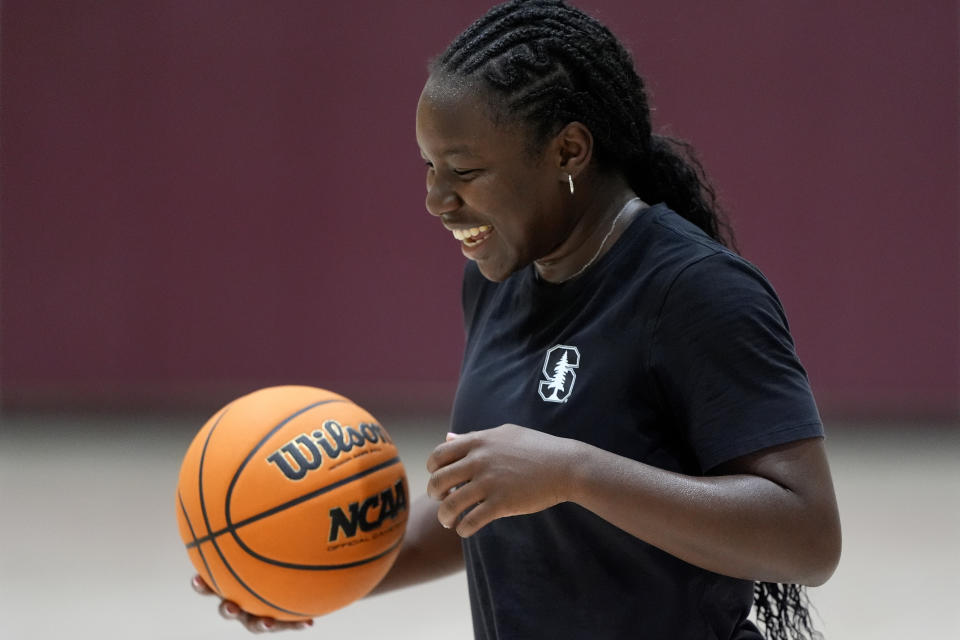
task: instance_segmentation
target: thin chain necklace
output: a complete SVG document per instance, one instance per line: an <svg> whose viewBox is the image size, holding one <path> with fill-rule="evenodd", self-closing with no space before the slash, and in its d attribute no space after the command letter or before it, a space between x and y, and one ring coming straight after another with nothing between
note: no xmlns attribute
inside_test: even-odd
<svg viewBox="0 0 960 640"><path fill-rule="evenodd" d="M639 197L634 197L626 202L614 218L610 228L602 240L600 245L594 255L576 272L560 281L553 283L558 284L564 283L577 277L589 268L600 256L605 246L607 241L613 233L618 221L627 210L633 202L641 200ZM539 272L537 274L539 279Z"/></svg>

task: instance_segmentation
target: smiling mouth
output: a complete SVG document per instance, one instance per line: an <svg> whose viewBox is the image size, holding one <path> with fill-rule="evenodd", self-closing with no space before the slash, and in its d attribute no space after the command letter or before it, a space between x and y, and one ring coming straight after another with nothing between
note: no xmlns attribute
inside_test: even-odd
<svg viewBox="0 0 960 640"><path fill-rule="evenodd" d="M481 243L488 238L493 229L491 225L481 225L481 226L465 229L457 229L451 230L454 238L462 242L468 247L472 247Z"/></svg>

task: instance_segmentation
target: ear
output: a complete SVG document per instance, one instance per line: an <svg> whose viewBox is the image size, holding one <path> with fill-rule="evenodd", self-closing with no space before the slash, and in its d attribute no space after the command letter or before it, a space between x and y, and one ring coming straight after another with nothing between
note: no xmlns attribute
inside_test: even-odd
<svg viewBox="0 0 960 640"><path fill-rule="evenodd" d="M571 175L574 179L588 166L592 158L593 144L593 138L591 132L583 123L575 121L569 123L562 128L554 138L553 143L557 167L560 173L557 178L564 183L568 180L567 176Z"/></svg>

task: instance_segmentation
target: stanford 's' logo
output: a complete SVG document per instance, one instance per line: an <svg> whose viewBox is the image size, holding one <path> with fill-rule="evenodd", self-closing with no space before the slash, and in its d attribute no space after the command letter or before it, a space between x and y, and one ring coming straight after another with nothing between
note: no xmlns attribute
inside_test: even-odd
<svg viewBox="0 0 960 640"><path fill-rule="evenodd" d="M544 379L539 382L539 395L545 402L566 403L572 391L576 380L576 370L580 365L580 355L577 347L562 345L556 345L547 351L542 371Z"/></svg>

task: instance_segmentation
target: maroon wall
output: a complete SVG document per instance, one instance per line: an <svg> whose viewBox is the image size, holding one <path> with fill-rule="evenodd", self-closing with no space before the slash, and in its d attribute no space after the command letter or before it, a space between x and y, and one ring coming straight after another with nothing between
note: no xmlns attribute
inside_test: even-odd
<svg viewBox="0 0 960 640"><path fill-rule="evenodd" d="M424 212L422 167L413 135L413 114L427 59L489 4L445 1L344 3L238 0L165 2L6 0L2 6L2 177L0 373L6 407L56 403L209 402L264 384L302 382L335 388L376 402L401 396L444 405L457 375L462 342L458 293L462 259L451 237ZM960 412L960 255L958 2L950 1L864 3L806 2L674 3L586 0L582 5L608 23L630 46L651 89L657 127L695 142L737 226L742 251L768 274L783 298L803 358L826 413L955 416Z"/></svg>

